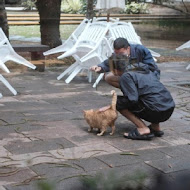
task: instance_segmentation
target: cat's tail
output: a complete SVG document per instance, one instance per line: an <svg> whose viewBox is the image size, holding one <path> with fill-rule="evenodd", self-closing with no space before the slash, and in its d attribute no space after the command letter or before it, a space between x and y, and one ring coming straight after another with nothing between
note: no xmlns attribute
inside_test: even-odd
<svg viewBox="0 0 190 190"><path fill-rule="evenodd" d="M111 106L113 110L116 110L117 96L116 92L114 91L116 90L112 90L111 92L112 96L112 101Z"/></svg>

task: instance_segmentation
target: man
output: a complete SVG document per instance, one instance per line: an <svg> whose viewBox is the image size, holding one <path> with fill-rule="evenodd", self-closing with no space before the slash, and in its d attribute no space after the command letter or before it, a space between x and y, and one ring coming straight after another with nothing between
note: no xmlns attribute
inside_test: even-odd
<svg viewBox="0 0 190 190"><path fill-rule="evenodd" d="M121 54L126 55L131 63L134 62L138 63L141 62L148 65L148 69L154 73L159 79L160 75L160 71L157 66L150 52L147 48L142 45L137 44L135 45L129 44L126 38L117 38L114 42L113 44L114 48L114 53L117 54ZM91 71L92 70L99 73L105 72L109 72L110 71L108 59L102 63L98 65L94 66L91 67ZM105 76L105 81L109 84L117 88L119 88L119 77L117 76L115 76L111 73L110 73Z"/></svg>
<svg viewBox="0 0 190 190"><path fill-rule="evenodd" d="M173 99L169 91L165 87L158 79L155 75L155 73L150 70L148 64L140 63L136 64L130 64L127 57L124 55L117 55L113 54L109 60L111 70L114 76L120 77L118 84L124 96L118 96L117 103L117 110L125 117L129 120L136 125L136 129L128 133L124 133L124 137L135 140L149 140L156 136L162 136L164 133L160 129L159 123L168 120L172 114L175 106ZM151 124L148 128L143 121L144 120L150 122ZM106 107L100 109L100 111L104 111L108 108Z"/></svg>

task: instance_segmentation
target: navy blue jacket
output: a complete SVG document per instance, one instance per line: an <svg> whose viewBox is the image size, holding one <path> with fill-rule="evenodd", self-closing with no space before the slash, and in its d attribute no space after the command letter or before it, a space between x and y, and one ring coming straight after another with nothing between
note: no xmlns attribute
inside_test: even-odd
<svg viewBox="0 0 190 190"><path fill-rule="evenodd" d="M150 52L147 48L142 45L136 44L130 44L130 49L131 47L130 53L129 62L131 62L135 61L137 64L141 62L142 63L147 64L150 71L154 72L155 75L159 78L160 78L160 71L157 66ZM110 71L109 67L109 63L108 59L97 66L100 66L102 68L101 72L108 72Z"/></svg>
<svg viewBox="0 0 190 190"><path fill-rule="evenodd" d="M158 79L153 72L149 71L144 67L144 68L146 72L139 71L132 71L124 72L120 78L120 83L119 81L121 91L122 91L124 96L127 98L128 102L127 104L131 107L135 107L134 106L139 104L140 103L150 110L159 112L163 111L167 111L168 109L176 107L172 97L170 93L166 88Z"/></svg>

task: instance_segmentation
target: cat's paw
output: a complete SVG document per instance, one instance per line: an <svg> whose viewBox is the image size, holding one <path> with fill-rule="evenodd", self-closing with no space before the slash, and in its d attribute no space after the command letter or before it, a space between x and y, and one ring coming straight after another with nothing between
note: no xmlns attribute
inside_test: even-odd
<svg viewBox="0 0 190 190"><path fill-rule="evenodd" d="M89 130L88 128L88 132L91 132L92 131L91 127Z"/></svg>
<svg viewBox="0 0 190 190"><path fill-rule="evenodd" d="M103 135L102 131L101 133L98 133L97 136L102 136Z"/></svg>
<svg viewBox="0 0 190 190"><path fill-rule="evenodd" d="M115 134L114 133L110 133L111 136Z"/></svg>

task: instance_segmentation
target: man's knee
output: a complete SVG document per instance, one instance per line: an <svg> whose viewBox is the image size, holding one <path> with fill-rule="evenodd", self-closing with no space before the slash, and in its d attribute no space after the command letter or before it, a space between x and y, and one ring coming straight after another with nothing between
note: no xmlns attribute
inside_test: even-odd
<svg viewBox="0 0 190 190"><path fill-rule="evenodd" d="M109 84L113 86L118 88L119 86L119 77L117 76L115 76L111 73L110 73L105 76L105 81Z"/></svg>
<svg viewBox="0 0 190 190"><path fill-rule="evenodd" d="M110 84L113 80L114 75L110 74L106 74L108 75L105 75L105 81Z"/></svg>

